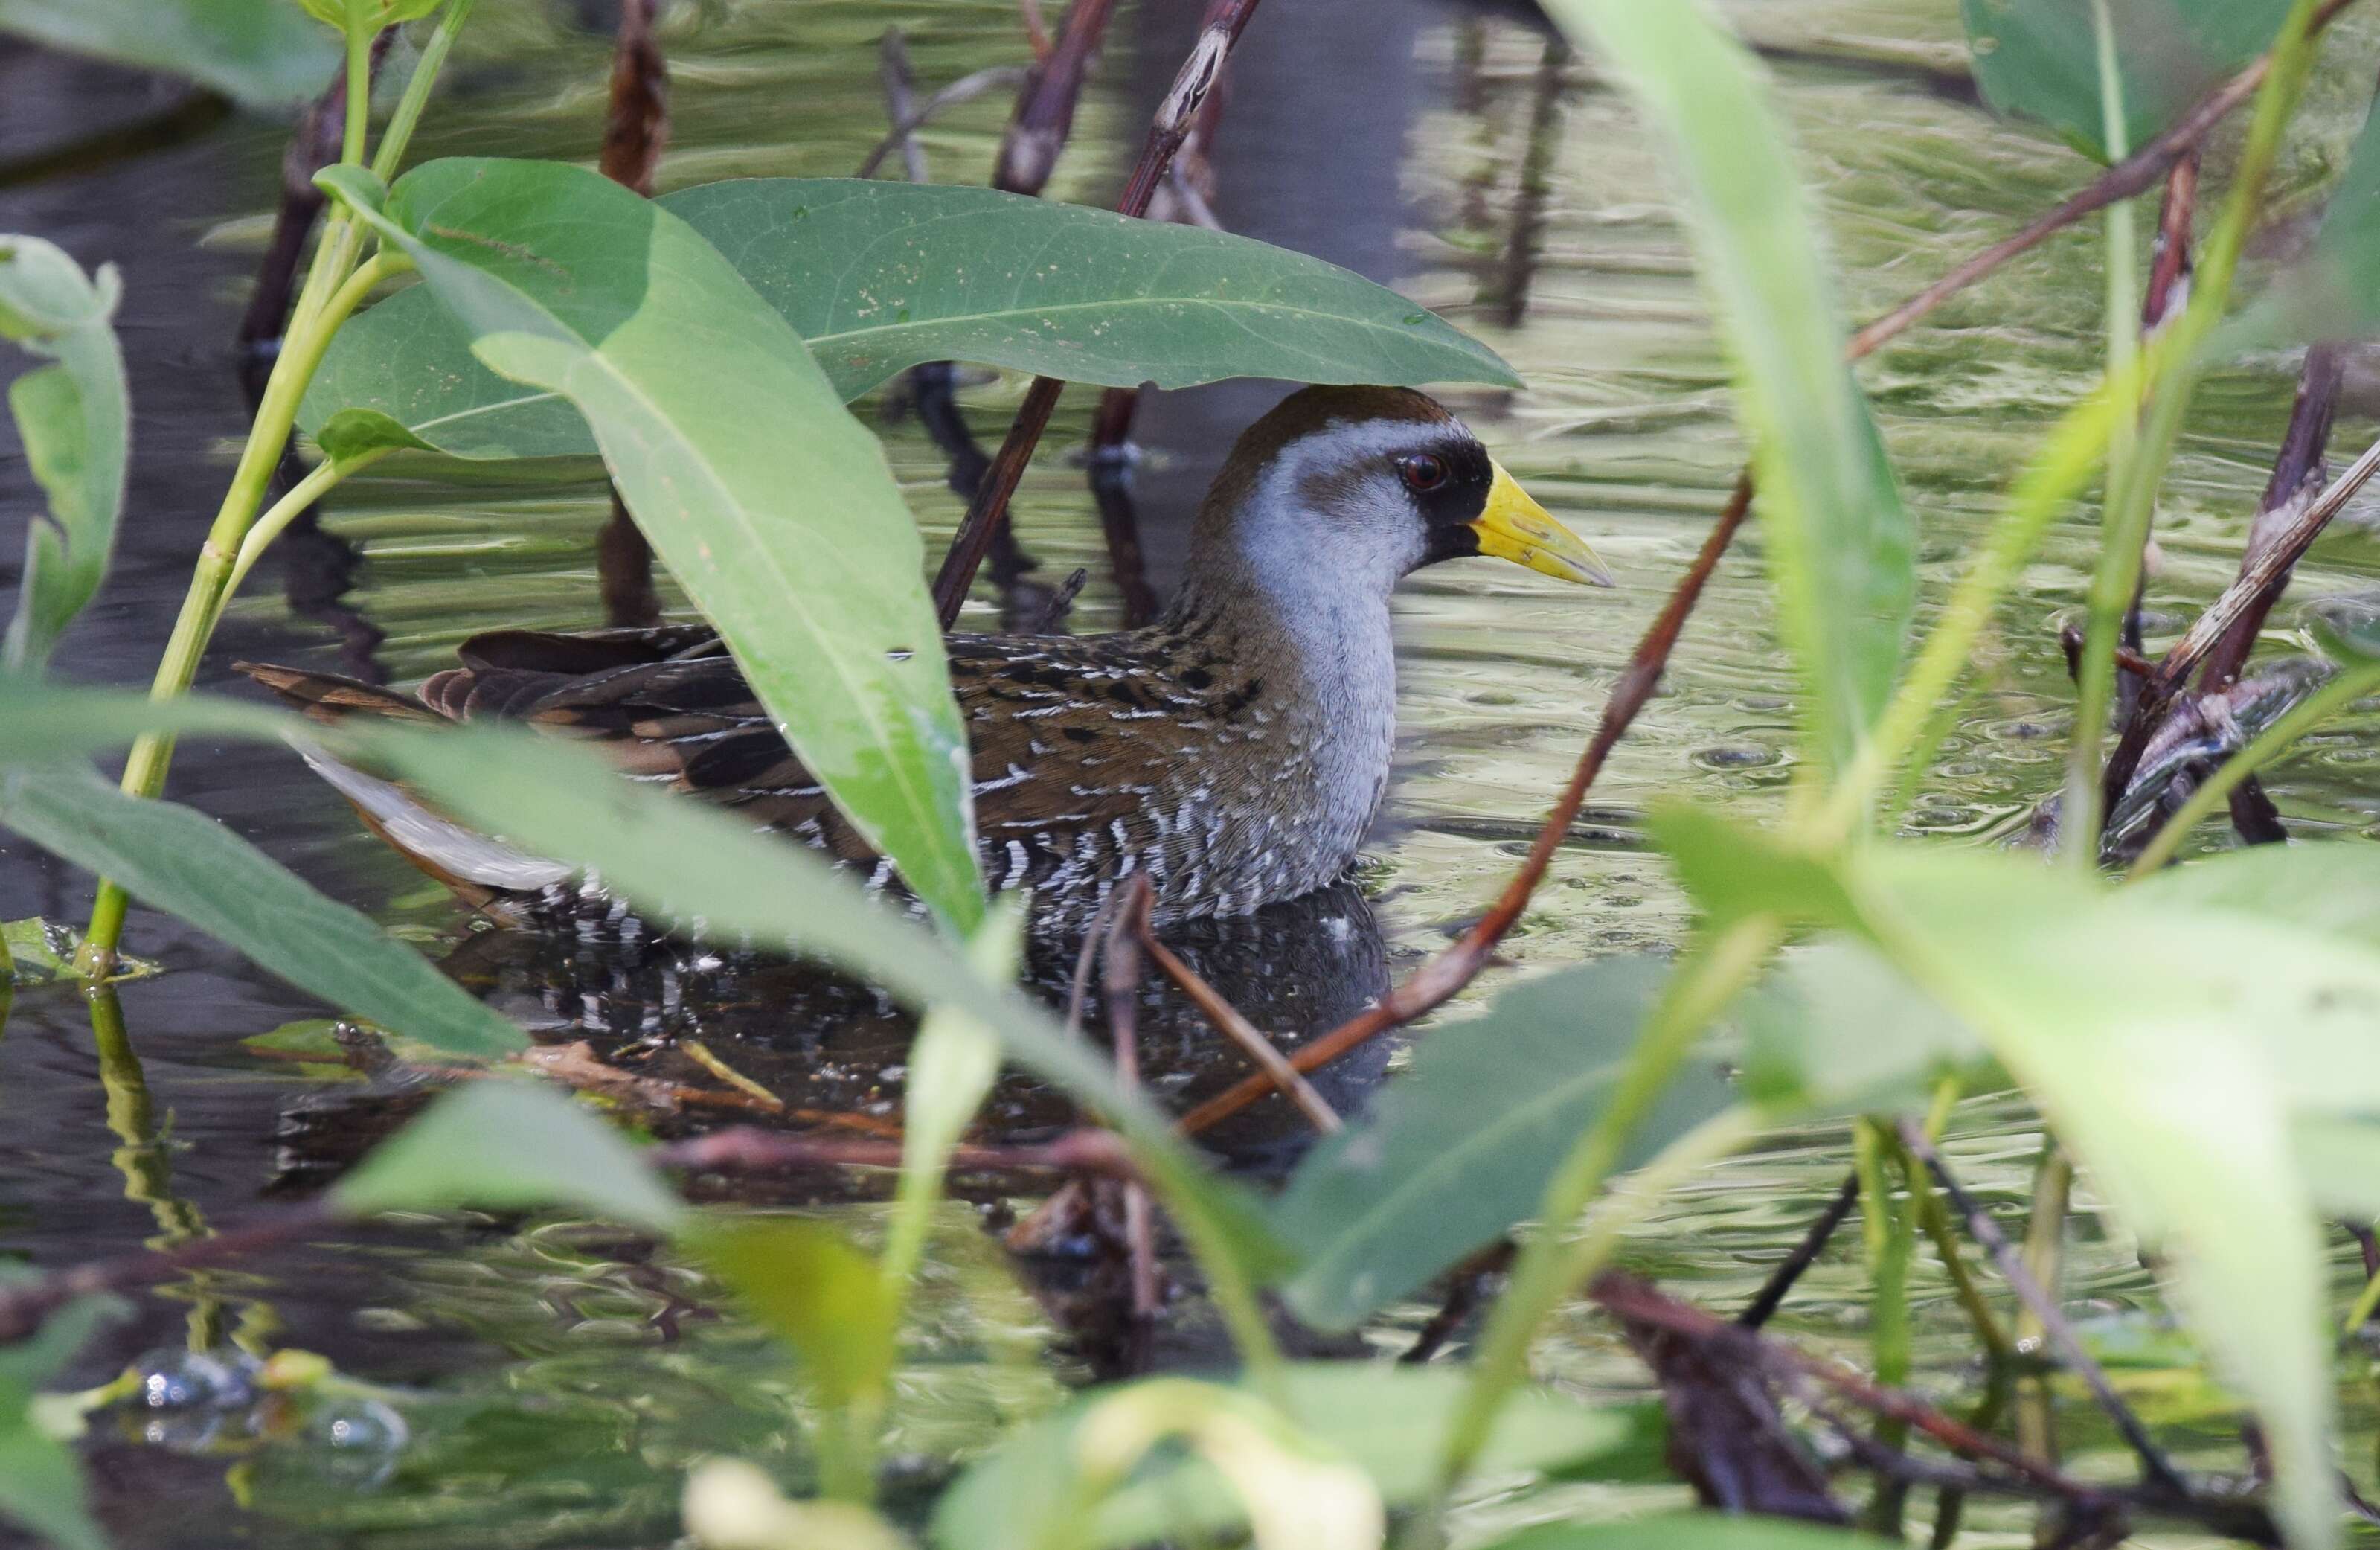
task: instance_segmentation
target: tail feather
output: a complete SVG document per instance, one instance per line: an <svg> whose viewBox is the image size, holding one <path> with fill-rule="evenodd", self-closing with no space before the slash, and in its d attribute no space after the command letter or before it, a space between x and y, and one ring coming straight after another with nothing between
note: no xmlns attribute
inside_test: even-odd
<svg viewBox="0 0 2380 1550"><path fill-rule="evenodd" d="M384 688L341 676L310 672L276 665L242 661L233 664L234 669L272 690L282 701L319 722L334 723L350 714L370 714L415 722L438 724L446 719L413 698Z"/></svg>

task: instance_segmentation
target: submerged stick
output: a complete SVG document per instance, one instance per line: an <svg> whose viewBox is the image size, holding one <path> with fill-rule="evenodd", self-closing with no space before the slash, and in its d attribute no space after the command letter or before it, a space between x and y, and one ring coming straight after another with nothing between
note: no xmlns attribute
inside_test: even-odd
<svg viewBox="0 0 2380 1550"><path fill-rule="evenodd" d="M1136 877L1127 886L1124 899L1105 934L1102 988L1110 1020L1112 1051L1118 1080L1126 1090L1138 1092L1141 1080L1136 1041L1136 997L1142 971L1136 946L1147 943L1137 928L1142 924L1152 891L1145 877ZM1125 1237L1129 1254L1132 1311L1135 1320L1145 1324L1155 1319L1162 1301L1155 1248L1152 1202L1145 1186L1133 1181L1124 1186Z"/></svg>
<svg viewBox="0 0 2380 1550"><path fill-rule="evenodd" d="M1898 1127L1903 1144L1926 1166L1966 1222L1972 1236L1990 1253L2010 1286L2039 1323L2069 1368L2081 1377L2119 1433L2140 1458L2146 1481L2178 1496L2187 1497L2189 1486L2155 1444L2141 1422L2117 1393L2105 1372L2089 1354L2063 1313L2026 1267L2020 1253L1984 1210L1959 1184L1921 1123L1904 1117Z"/></svg>
<svg viewBox="0 0 2380 1550"><path fill-rule="evenodd" d="M934 583L933 594L943 629L953 626L1032 453L1046 427L1064 385L1058 378L1036 377L1002 445L956 534ZM1145 146L1116 207L1121 214L1142 217L1259 0L1211 0L1199 38L1156 114Z"/></svg>
<svg viewBox="0 0 2380 1550"><path fill-rule="evenodd" d="M1801 1276L1810 1268L1857 1202L1860 1191L1859 1173L1848 1172L1832 1199L1786 1260L1780 1263L1756 1295L1737 1316L1735 1322L1743 1328L1757 1330L1772 1317Z"/></svg>

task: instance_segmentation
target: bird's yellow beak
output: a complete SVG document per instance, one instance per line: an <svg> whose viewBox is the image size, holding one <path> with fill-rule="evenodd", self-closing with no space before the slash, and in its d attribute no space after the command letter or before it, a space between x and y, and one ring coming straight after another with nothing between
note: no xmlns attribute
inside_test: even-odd
<svg viewBox="0 0 2380 1550"><path fill-rule="evenodd" d="M1500 464L1491 463L1494 478L1481 516L1469 525L1475 535L1479 554L1506 559L1536 571L1572 582L1608 587L1614 584L1613 575L1584 541L1542 508Z"/></svg>

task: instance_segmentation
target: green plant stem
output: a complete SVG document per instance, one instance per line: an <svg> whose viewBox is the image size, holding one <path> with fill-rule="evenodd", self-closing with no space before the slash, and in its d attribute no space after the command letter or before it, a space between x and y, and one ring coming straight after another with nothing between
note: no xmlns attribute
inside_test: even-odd
<svg viewBox="0 0 2380 1550"><path fill-rule="evenodd" d="M2251 742L2218 766L2152 837L2128 873L2128 882L2151 875L2170 861L2193 827L2212 813L2238 785L2279 756L2292 743L2336 713L2380 686L2380 665L2344 669L2285 714Z"/></svg>
<svg viewBox="0 0 2380 1550"><path fill-rule="evenodd" d="M2044 1136L2044 1153L2035 1176L2033 1208L2022 1250L2024 1268L2053 1302L2059 1299L2063 1281L2065 1229L2073 1179L2072 1164L2053 1138ZM2054 1458L2055 1433L2051 1394L2046 1380L2030 1384L2018 1403L2018 1441L2033 1456L2046 1460ZM2014 1330L2014 1349L2020 1356L2038 1352L2047 1338L2047 1331L2032 1309L2020 1305Z"/></svg>
<svg viewBox="0 0 2380 1550"><path fill-rule="evenodd" d="M2121 621L2137 592L2158 487L2174 449L2201 371L2200 348L2222 319L2239 258L2313 57L2311 23L2319 0L2297 0L2272 48L2273 66L2257 99L2242 154L2219 219L2192 277L2190 300L2173 327L2178 348L2163 353L2146 383L2147 429L2133 454L2119 463L2111 457L2101 549L2089 598L2089 615L2077 677L2077 705L2061 818L2065 853L2073 864L2088 866L2096 859L2102 813L2101 748L2114 695L2115 652Z"/></svg>
<svg viewBox="0 0 2380 1550"><path fill-rule="evenodd" d="M1568 1154L1548 1186L1538 1214L1538 1229L1519 1252L1509 1286L1489 1314L1463 1405L1451 1424L1437 1482L1439 1506L1475 1460L1501 1404L1524 1375L1527 1354L1536 1332L1565 1295L1598 1268L1613 1245L1618 1228L1601 1221L1573 1242L1568 1233L1617 1164L1626 1140L1691 1050L1697 1036L1751 980L1782 937L1774 916L1746 918L1697 943L1681 958L1648 1017L1609 1105ZM1697 1146L1728 1137L1705 1134L1720 1122L1714 1120L1664 1152L1664 1160L1686 1154L1686 1139L1702 1138ZM1719 1153L1694 1152L1697 1162Z"/></svg>
<svg viewBox="0 0 2380 1550"><path fill-rule="evenodd" d="M2094 686L2092 643L2106 647L2111 674L2114 634L2131 601L2139 571L2137 559L2127 566L2118 558L2133 535L2119 531L2118 492L2129 489L2138 442L2136 420L2119 414L2111 424L2104 486L2108 497L2102 515L2102 549L2089 598L2082 684ZM2127 372L2137 360L2140 307L2134 214L2131 200L2120 200L2105 211L2105 327L2110 372ZM2091 0L2105 141L2109 162L2120 162L2130 152L2114 31L2107 0ZM2096 752L2107 714L2104 702L2094 716L2086 713L2092 697L2086 686L2070 743L2065 779L2065 812L2082 812L2095 772ZM2070 864L2086 868L2096 856L2096 825L2078 822L2064 825L2059 850ZM2121 572L2131 580L2110 613L2105 599ZM2142 541L2153 510L2153 501L2142 514Z"/></svg>
<svg viewBox="0 0 2380 1550"><path fill-rule="evenodd" d="M215 624L242 544L267 491L295 421L297 408L339 324L370 289L407 265L401 255L381 255L348 276L304 329L291 332L274 366L229 487L201 549L190 585L152 684L152 700L174 700L188 690ZM129 901L119 885L103 878L99 887L76 968L87 981L103 977L114 961ZM149 735L135 742L123 774L121 788L134 796L154 797L162 791L175 743L171 736Z"/></svg>
<svg viewBox="0 0 2380 1550"><path fill-rule="evenodd" d="M2380 1274L2369 1279L2350 1308L2342 1326L2342 1336L2350 1338L2356 1336L2380 1308Z"/></svg>
<svg viewBox="0 0 2380 1550"><path fill-rule="evenodd" d="M424 45L414 71L375 151L370 170L384 182L391 181L424 111L431 91L455 39L477 0L449 0Z"/></svg>
<svg viewBox="0 0 2380 1550"><path fill-rule="evenodd" d="M223 590L225 602L235 595L259 557L300 514L346 479L390 456L396 448L378 446L344 461L324 459L287 491L251 525L242 540Z"/></svg>
<svg viewBox="0 0 2380 1550"><path fill-rule="evenodd" d="M1815 825L1817 839L1839 841L1856 829L1871 796L1915 743L1965 670L1973 647L1988 625L2001 597L2040 543L2051 523L2098 471L2120 406L2136 403L2144 373L2172 348L2170 333L2151 343L2127 370L2112 369L2096 390L2067 413L2015 482L1980 552L1960 580L1868 743L1846 771Z"/></svg>
<svg viewBox="0 0 2380 1550"><path fill-rule="evenodd" d="M1888 1154L1897 1158L1906 1175L1912 1164L1883 1121L1862 1120L1856 1148L1868 1245L1868 1268L1873 1288L1871 1331L1875 1375L1878 1383L1895 1388L1906 1387L1913 1358L1908 1300L1908 1283L1923 1194L1912 1186L1898 1210L1894 1210L1883 1163ZM1870 1532L1893 1540L1900 1537L1907 1496L1905 1483L1880 1477L1864 1524ZM1896 1452L1905 1447L1909 1430L1905 1421L1887 1417L1877 1425L1876 1441Z"/></svg>
<svg viewBox="0 0 2380 1550"><path fill-rule="evenodd" d="M346 109L343 127L342 161L345 165L362 166L368 133L371 82L370 50L377 29L360 16L351 13L346 31Z"/></svg>

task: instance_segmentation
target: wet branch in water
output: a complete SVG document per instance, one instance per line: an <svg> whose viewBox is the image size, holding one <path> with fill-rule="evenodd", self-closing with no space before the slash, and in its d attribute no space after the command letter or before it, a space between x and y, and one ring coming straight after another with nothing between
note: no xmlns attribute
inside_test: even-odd
<svg viewBox="0 0 2380 1550"><path fill-rule="evenodd" d="M1086 465L1088 485L1098 510L1113 578L1121 597L1123 628L1129 629L1152 622L1159 611L1158 600L1147 578L1134 489L1138 453L1129 436L1142 397L1139 388L1106 388L1094 415ZM1211 207L1217 179L1211 153L1229 93L1228 73L1209 92L1151 205L1148 217L1223 230Z"/></svg>
<svg viewBox="0 0 2380 1550"><path fill-rule="evenodd" d="M1718 1369L1767 1372L1824 1415L1828 1406L1811 1391L1822 1388L1880 1418L1899 1422L1961 1458L1996 1467L1990 1471L1958 1475L1955 1482L1961 1490L1983 1490L2057 1504L2076 1520L2106 1524L2113 1514L2129 1510L2200 1525L2222 1534L2265 1545L2278 1545L2278 1532L2263 1508L2252 1501L2193 1491L2184 1481L2179 1493L2155 1488L2119 1488L2076 1480L2022 1449L1942 1411L1912 1394L1877 1383L1836 1360L1811 1354L1681 1301L1621 1272L1605 1272L1588 1288L1588 1297L1627 1324L1670 1331L1701 1346ZM1878 1467L1896 1471L1910 1469L1913 1460L1889 1464L1878 1459ZM1917 1472L1919 1483L1948 1483Z"/></svg>
<svg viewBox="0 0 2380 1550"><path fill-rule="evenodd" d="M1855 1205L1859 1193L1859 1176L1855 1170L1847 1174L1825 1210L1815 1220L1794 1250L1777 1267L1756 1295L1737 1316L1736 1322L1744 1328L1757 1330L1774 1315L1799 1279L1812 1265Z"/></svg>
<svg viewBox="0 0 2380 1550"><path fill-rule="evenodd" d="M1064 387L1058 378L1036 377L1002 445L959 528L932 589L939 616L944 629L953 626L996 531L1005 521L1008 504ZM1156 114L1147 141L1116 207L1122 214L1144 216L1174 156L1190 133L1198 114L1258 0L1211 0L1199 38Z"/></svg>
<svg viewBox="0 0 2380 1550"><path fill-rule="evenodd" d="M1989 1253L2012 1289L2039 1323L2070 1371L2079 1375L2141 1461L2145 1482L2162 1491L2187 1497L2189 1487L2150 1437L2143 1424L2118 1395L2103 1369L2090 1355L2059 1308L2025 1265L2021 1254L1988 1214L1961 1186L1920 1122L1904 1118L1898 1127L1902 1144L1927 1166L1968 1227L1971 1237Z"/></svg>
<svg viewBox="0 0 2380 1550"><path fill-rule="evenodd" d="M1127 897L1105 934L1102 987L1110 1021L1112 1054L1119 1081L1129 1091L1139 1091L1141 1080L1136 1038L1137 995L1141 977L1140 948L1155 945L1147 935L1147 916L1152 891L1146 877L1135 877ZM1130 1309L1137 1338L1145 1344L1148 1327L1161 1309L1162 1290L1155 1247L1153 1203L1146 1187L1136 1180L1124 1183L1123 1207L1130 1275Z"/></svg>

